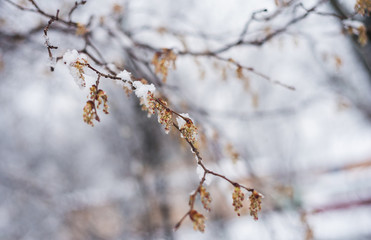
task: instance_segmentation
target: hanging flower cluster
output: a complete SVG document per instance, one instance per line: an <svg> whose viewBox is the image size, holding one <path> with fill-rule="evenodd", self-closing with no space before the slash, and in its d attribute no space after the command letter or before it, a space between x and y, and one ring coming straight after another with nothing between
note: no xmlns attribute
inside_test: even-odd
<svg viewBox="0 0 371 240"><path fill-rule="evenodd" d="M142 106L142 110L147 111L148 111L148 117L155 113L155 97L154 99L155 86L152 84L149 85L145 80L141 80L143 81L135 81L132 83L133 85L136 96L140 99L140 103Z"/></svg>
<svg viewBox="0 0 371 240"><path fill-rule="evenodd" d="M157 112L158 118L158 122L164 126L165 133L169 134L172 124L173 126L173 116L174 114L178 115L177 120L179 129L181 133L181 137L185 138L194 145L196 144L197 132L197 127L193 123L188 114L179 114L174 112L168 107L168 103L164 100L160 98L156 98L155 95L156 87L152 84L148 84L148 82L143 79L139 81L132 81L131 73L125 70L124 70L116 76L122 79L119 83L126 89L132 90L139 99L142 110L147 111L149 118ZM171 50L164 50L164 54L167 56L166 59L173 59L175 62L175 58L171 57L174 53L171 52Z"/></svg>
<svg viewBox="0 0 371 240"><path fill-rule="evenodd" d="M134 92L139 99L143 110L147 111L149 117L156 113L159 124L164 126L165 132L168 133L173 124L180 132L182 137L186 139L191 146L192 150L197 149L196 143L197 135L197 128L190 117L187 113L178 113L173 111L168 107L168 103L164 100L155 96L155 86L144 80L135 80L128 71L124 70L116 76L111 76L101 73L88 64L87 60L83 57L75 50L66 53L64 57L64 61L70 68L71 73L75 79L80 79L78 83L80 87L85 87L84 67L88 67L98 74L98 78L95 83L90 87L89 98L84 107L83 120L89 125L94 126L93 120L100 121L97 110L102 108L102 111L108 115L108 98L105 92L99 88L99 80L101 76L111 78L119 81L127 91ZM185 218L187 216L192 220L194 229L199 231L204 232L205 228L205 216L194 209L194 205L196 197L199 193L201 202L205 210L210 211L210 206L212 199L210 194L203 185L207 173L222 177L232 183L235 187L232 196L234 209L240 217L240 210L243 206L244 194L241 190L241 186L229 180L225 177L208 170L202 164L204 171L199 187L190 197L189 202L190 210L175 227L177 229ZM258 220L258 213L261 209L261 203L262 195L255 191L245 188L249 191L253 191L250 197L250 214L254 219ZM233 151L232 146L228 146L227 151L231 152L234 158L238 158L238 154ZM177 124L173 123L173 115L177 115ZM195 153L198 160L198 152ZM201 165L201 160L197 162Z"/></svg>
<svg viewBox="0 0 371 240"><path fill-rule="evenodd" d="M244 194L239 186L236 186L232 195L233 202L234 210L237 214L239 217L240 215L240 210L243 206L242 202L244 199Z"/></svg>
<svg viewBox="0 0 371 240"><path fill-rule="evenodd" d="M84 122L92 126L94 126L93 120L95 120L100 121L96 111L95 105L93 101L89 100L86 104L83 109L83 118Z"/></svg>
<svg viewBox="0 0 371 240"><path fill-rule="evenodd" d="M149 92L147 97L146 99L142 97L141 99L140 97L140 103L142 106L142 110L148 112L148 117L150 117L155 114L156 111L155 111L157 107L157 103L153 93Z"/></svg>
<svg viewBox="0 0 371 240"><path fill-rule="evenodd" d="M107 105L108 98L105 92L101 89L97 89L97 87L96 85L92 85L90 89L90 99L98 102L97 107L99 110L102 105L103 105L103 112L106 114L108 114L108 103Z"/></svg>
<svg viewBox="0 0 371 240"><path fill-rule="evenodd" d="M164 126L165 132L166 133L168 134L172 125L173 121L172 120L172 112L167 106L167 102L161 99L157 100L161 103L156 102L156 104L155 106L157 110L158 116L158 122Z"/></svg>
<svg viewBox="0 0 371 240"><path fill-rule="evenodd" d="M194 230L198 230L202 232L204 232L205 228L205 219L204 215L200 213L195 210L191 210L189 216L193 223L193 226Z"/></svg>
<svg viewBox="0 0 371 240"><path fill-rule="evenodd" d="M201 201L203 205L203 206L207 211L211 211L210 204L212 200L210 193L208 191L207 192L205 187L201 186L200 190L199 191L201 199Z"/></svg>
<svg viewBox="0 0 371 240"><path fill-rule="evenodd" d="M165 83L167 79L168 71L168 70L171 66L174 70L176 67L175 63L177 55L170 49L168 49L164 48L163 50L162 48L162 52L156 52L152 60L152 64L154 65L155 69L155 73L161 73L163 76L162 81Z"/></svg>
<svg viewBox="0 0 371 240"><path fill-rule="evenodd" d="M367 34L367 30L365 26L365 25L361 24L363 25L359 26L357 30L358 30L358 41L361 46L365 46L367 44L368 40Z"/></svg>
<svg viewBox="0 0 371 240"><path fill-rule="evenodd" d="M83 121L92 126L94 126L93 120L100 121L100 119L97 113L97 109L100 109L103 105L103 112L108 115L108 103L107 105L108 98L106 94L102 89L98 89L96 85L92 85L90 88L89 99L83 109Z"/></svg>
<svg viewBox="0 0 371 240"><path fill-rule="evenodd" d="M180 130L181 134L181 137L186 138L190 143L194 145L196 144L197 138L198 133L197 128L194 124L192 120L187 113L180 114L181 117L177 117L178 126Z"/></svg>
<svg viewBox="0 0 371 240"><path fill-rule="evenodd" d="M254 217L254 220L258 220L258 212L261 211L261 206L263 195L254 190L250 196L249 198L250 202L250 208L249 206L250 214L250 215Z"/></svg>

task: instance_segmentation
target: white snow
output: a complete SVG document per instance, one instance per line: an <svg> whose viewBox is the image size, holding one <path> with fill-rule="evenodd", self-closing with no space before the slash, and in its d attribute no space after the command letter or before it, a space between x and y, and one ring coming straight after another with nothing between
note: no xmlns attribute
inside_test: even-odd
<svg viewBox="0 0 371 240"><path fill-rule="evenodd" d="M136 88L135 91L136 96L139 98L143 97L143 98L147 97L149 92L152 93L156 92L155 91L155 86L152 84L148 85L143 83L139 81L135 81L134 83L133 81L133 86Z"/></svg>
<svg viewBox="0 0 371 240"><path fill-rule="evenodd" d="M346 26L348 26L356 29L360 27L361 26L363 26L363 23L359 21L355 20L343 20L342 23Z"/></svg>
<svg viewBox="0 0 371 240"><path fill-rule="evenodd" d="M133 85L136 89L134 90L137 97L139 98L143 98L144 103L147 108L149 107L148 100L147 98L149 93L154 93L156 88L155 87L153 84L147 85L149 84L143 84L143 83L139 81L135 81L134 80Z"/></svg>
<svg viewBox="0 0 371 240"><path fill-rule="evenodd" d="M69 66L74 64L80 57L79 52L78 54L77 50L73 49L74 50L67 50L65 54L63 55L63 59L64 63L68 65Z"/></svg>
<svg viewBox="0 0 371 240"><path fill-rule="evenodd" d="M197 167L196 171L198 176L200 180L203 178L204 173L204 169L199 165L197 165Z"/></svg>
<svg viewBox="0 0 371 240"><path fill-rule="evenodd" d="M123 80L121 81L116 81L116 83L123 87L125 87L129 89L132 89L131 83L132 83L131 75L132 75L129 71L125 70L121 71L118 75L117 73L117 77L121 78Z"/></svg>
<svg viewBox="0 0 371 240"><path fill-rule="evenodd" d="M118 77L126 81L130 82L132 81L131 78L131 73L126 70L121 71L118 75L117 73L117 77Z"/></svg>
<svg viewBox="0 0 371 240"><path fill-rule="evenodd" d="M79 54L77 50L73 49L74 50L67 50L65 54L63 56L63 61L68 67L70 71L70 73L74 79L77 85L82 89L86 86L86 83L84 77L81 77L81 75L79 71L75 66L75 63L79 61L87 61L87 56L83 54Z"/></svg>

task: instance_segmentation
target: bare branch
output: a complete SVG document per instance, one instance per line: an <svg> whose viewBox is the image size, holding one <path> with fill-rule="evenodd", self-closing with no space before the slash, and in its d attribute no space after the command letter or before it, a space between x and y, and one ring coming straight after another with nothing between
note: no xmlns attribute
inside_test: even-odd
<svg viewBox="0 0 371 240"><path fill-rule="evenodd" d="M72 13L73 15L74 11L79 7L77 6L83 5L87 2L86 0L82 0L79 2L76 1L75 4L68 14L68 20L71 21Z"/></svg>

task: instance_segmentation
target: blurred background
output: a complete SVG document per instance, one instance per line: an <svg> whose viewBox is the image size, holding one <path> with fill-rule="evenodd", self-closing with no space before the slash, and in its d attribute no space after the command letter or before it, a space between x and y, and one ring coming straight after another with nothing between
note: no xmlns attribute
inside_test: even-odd
<svg viewBox="0 0 371 240"><path fill-rule="evenodd" d="M241 0L227 1L163 0L107 1L89 0L73 12L72 20L86 25L92 40L104 59L119 69L126 69L154 84L175 111L189 113L199 129L200 151L208 167L242 184L255 188L265 196L258 222L248 215L248 199L239 218L233 210L232 201L233 186L223 180L210 177L206 187L213 199L210 213L203 212L201 203L196 206L207 218L205 233L194 231L190 219L185 220L180 229L174 232L173 227L188 210L188 198L199 182L194 157L185 141L174 130L167 136L155 117L147 118L134 94L127 96L121 87L108 79L101 79L100 87L107 92L110 115L100 114L101 122L92 127L83 122L82 111L88 96L88 89L80 90L62 61L58 61L54 72L50 71L47 49L44 45L43 30L49 19L39 14L20 10L6 0L0 0L0 240L30 239L100 239L104 240L131 239L371 239L371 45L359 46L359 35L343 31L346 24L364 24L370 37L370 18L354 15L354 0L324 1L318 9L294 24L284 27L293 19L302 15L319 1ZM268 9L256 15L244 36L245 41L257 41L280 28L285 30L260 45L248 44L233 47L219 54L224 59L231 58L243 66L249 67L269 78L244 70L241 75L232 63L208 56L178 55L175 70L170 69L166 84L154 73L151 64L154 51L128 44L128 40L158 49L165 48L194 52L215 50L236 41L254 11ZM84 40L72 29L55 22L48 32L51 44L57 46L53 56L61 56L69 49L84 49ZM75 2L38 0L40 8L54 16L58 8L61 16L66 19ZM12 0L20 6L33 9L29 1ZM345 23L337 16L352 16L352 23ZM295 92L281 85L295 86ZM88 78L87 86L95 81Z"/></svg>

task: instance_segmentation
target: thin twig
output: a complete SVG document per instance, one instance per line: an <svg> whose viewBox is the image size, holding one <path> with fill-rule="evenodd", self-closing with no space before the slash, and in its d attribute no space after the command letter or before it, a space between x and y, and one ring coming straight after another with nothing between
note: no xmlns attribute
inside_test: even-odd
<svg viewBox="0 0 371 240"><path fill-rule="evenodd" d="M75 1L75 5L73 6L68 14L68 18L70 22L71 20L71 19L73 12L77 9L79 5L83 5L88 1L83 0L79 2Z"/></svg>

